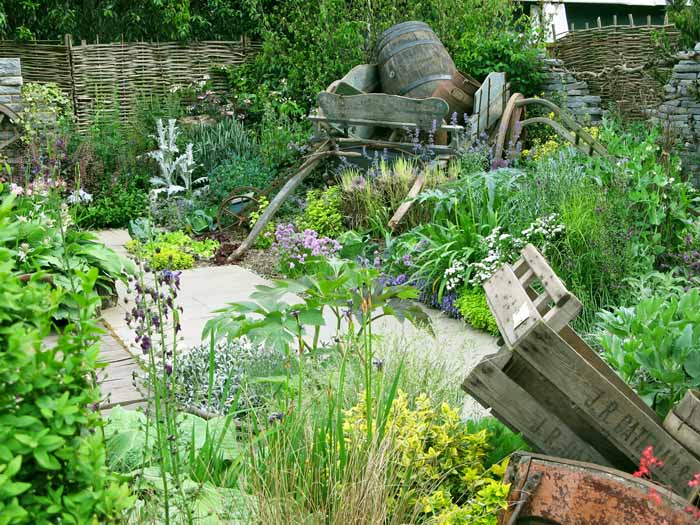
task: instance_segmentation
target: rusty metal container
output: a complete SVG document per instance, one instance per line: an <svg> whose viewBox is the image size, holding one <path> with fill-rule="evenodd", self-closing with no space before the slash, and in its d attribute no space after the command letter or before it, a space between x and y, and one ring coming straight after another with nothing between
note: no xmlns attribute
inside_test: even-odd
<svg viewBox="0 0 700 525"><path fill-rule="evenodd" d="M448 103L450 109L448 119L450 119L456 114L456 123L460 124L464 122L465 116L472 113L474 106L474 95L481 85L477 80L470 76L456 70L452 75L452 79L443 81L439 84L432 96L440 98L444 100Z"/></svg>
<svg viewBox="0 0 700 525"><path fill-rule="evenodd" d="M593 464L534 454L519 453L512 456L504 482L511 483L508 508L499 515L499 525L540 524L581 525L659 525L664 523L676 525L690 525L698 521L685 511L687 500L658 485L617 470Z"/></svg>
<svg viewBox="0 0 700 525"><path fill-rule="evenodd" d="M668 414L663 423L664 428L678 441L697 457L700 457L700 391L696 390L688 390L683 398Z"/></svg>

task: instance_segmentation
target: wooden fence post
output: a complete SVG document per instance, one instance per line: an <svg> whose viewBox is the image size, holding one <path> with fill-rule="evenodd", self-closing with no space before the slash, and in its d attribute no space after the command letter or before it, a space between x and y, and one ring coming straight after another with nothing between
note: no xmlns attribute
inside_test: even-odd
<svg viewBox="0 0 700 525"><path fill-rule="evenodd" d="M68 62L68 70L70 82L70 96L73 108L72 108L74 117L77 119L77 99L75 82L74 77L72 42L72 35L68 34L64 34L64 44L66 51Z"/></svg>

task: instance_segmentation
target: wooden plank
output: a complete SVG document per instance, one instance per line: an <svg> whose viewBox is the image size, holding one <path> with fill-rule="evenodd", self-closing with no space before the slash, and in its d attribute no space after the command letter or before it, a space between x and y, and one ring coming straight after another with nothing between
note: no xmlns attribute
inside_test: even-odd
<svg viewBox="0 0 700 525"><path fill-rule="evenodd" d="M476 124L475 135L478 136L483 132L487 132L501 117L504 110L505 100L507 96L506 76L505 73L494 72L489 74L480 87L476 92L474 96L474 112L476 116Z"/></svg>
<svg viewBox="0 0 700 525"><path fill-rule="evenodd" d="M523 322L522 317L528 312L535 319L543 318L548 325L557 333L579 314L582 306L579 300L566 289L563 283L553 271L545 259L533 245L529 244L521 252L521 258L514 264L509 272L503 269L495 274L485 285L486 296L499 327L503 326L505 332L501 332L510 348L517 345L520 338L527 336L527 331L524 327L516 336L516 326L533 326ZM533 282L539 282L545 289L546 295L539 295L529 286ZM517 302L518 309L513 308L512 300ZM556 305L552 308L548 307L550 300ZM528 301L533 303L526 307L522 304ZM523 288L522 293L517 290ZM513 281L512 276L518 280ZM504 279L505 285L500 281Z"/></svg>
<svg viewBox="0 0 700 525"><path fill-rule="evenodd" d="M592 425L604 439L612 443L635 465L638 461L642 450L649 445L654 446L655 455L665 461L664 467L654 472L658 479L672 486L677 493L684 495L688 493L687 482L695 472L700 472L700 462L662 427L657 419L651 417L623 394L602 374L594 368L540 320L515 350L532 366L544 375L576 405L588 414Z"/></svg>
<svg viewBox="0 0 700 525"><path fill-rule="evenodd" d="M700 433L694 428L680 417L672 410L667 415L663 424L664 428L697 457L700 457Z"/></svg>
<svg viewBox="0 0 700 525"><path fill-rule="evenodd" d="M531 299L521 285L519 280L510 266L504 265L488 280L483 284L487 301L495 319L500 332L507 346L512 349L524 338L540 319L539 315Z"/></svg>
<svg viewBox="0 0 700 525"><path fill-rule="evenodd" d="M543 407L538 400L511 379L503 370L513 358L512 352L504 348L496 354L485 357L470 373L463 383L463 389L485 407L490 407L500 420L516 432L522 433L525 440L537 450L562 457L590 461L605 465L611 464L604 457L570 429L564 421Z"/></svg>
<svg viewBox="0 0 700 525"><path fill-rule="evenodd" d="M306 176L308 176L319 163L325 157L335 154L330 150L330 141L324 143L319 145L313 153L304 161L295 175L289 178L258 219L253 226L247 237L229 257L228 261L235 261L241 258L246 251L251 247L264 228L272 219L285 200L289 197Z"/></svg>
<svg viewBox="0 0 700 525"><path fill-rule="evenodd" d="M425 183L425 169L419 173L402 204L398 207L396 211L389 221L388 225L393 231L414 203L414 199L422 189Z"/></svg>
<svg viewBox="0 0 700 525"><path fill-rule="evenodd" d="M448 104L444 100L436 98L416 99L380 93L373 93L344 96L324 91L318 94L318 103L322 110L325 117L328 121L355 123L369 125L381 123L383 126L392 127L413 126L423 130L438 129L448 112ZM388 123L396 123L392 126L388 126Z"/></svg>
<svg viewBox="0 0 700 525"><path fill-rule="evenodd" d="M636 467L618 449L613 443L604 439L590 421L588 414L581 408L571 402L567 393L560 390L539 370L535 368L529 363L516 351L504 371L511 380L525 390L541 405L543 409L565 422L566 426L582 440L590 444L594 442L599 453L604 456L610 464L625 465L630 469Z"/></svg>
<svg viewBox="0 0 700 525"><path fill-rule="evenodd" d="M535 275L547 292L549 296L557 305L562 304L563 301L567 301L572 297L561 280L555 273L542 255L533 244L527 244L521 252L521 256L527 264L533 271Z"/></svg>
<svg viewBox="0 0 700 525"><path fill-rule="evenodd" d="M568 326L559 331L559 336L577 353L590 365L606 378L615 388L637 406L637 408L644 412L653 419L660 421L656 414L632 389L618 374L613 371L605 361L601 358L599 354L590 348L573 329Z"/></svg>
<svg viewBox="0 0 700 525"><path fill-rule="evenodd" d="M327 89L328 92L335 93L341 95L357 95L364 94L365 92L342 79L333 82ZM371 138L374 134L375 126L370 126L354 125L347 129L348 134L367 139ZM347 131L337 126L333 126L337 131L344 133ZM320 115L322 116L323 112L319 108Z"/></svg>

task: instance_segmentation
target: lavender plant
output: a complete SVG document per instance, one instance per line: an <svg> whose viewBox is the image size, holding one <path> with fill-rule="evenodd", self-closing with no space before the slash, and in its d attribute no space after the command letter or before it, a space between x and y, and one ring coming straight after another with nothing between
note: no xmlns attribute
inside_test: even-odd
<svg viewBox="0 0 700 525"><path fill-rule="evenodd" d="M279 256L279 266L282 273L288 277L296 276L313 271L313 268L325 259L334 255L342 248L339 242L330 238L320 236L315 230L309 229L299 232L293 224L277 224L273 246Z"/></svg>

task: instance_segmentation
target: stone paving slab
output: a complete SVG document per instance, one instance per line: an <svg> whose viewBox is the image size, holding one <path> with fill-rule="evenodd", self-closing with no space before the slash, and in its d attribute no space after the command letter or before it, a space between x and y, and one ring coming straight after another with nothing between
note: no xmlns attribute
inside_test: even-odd
<svg viewBox="0 0 700 525"><path fill-rule="evenodd" d="M176 303L182 307L180 351L201 342L201 334L205 324L213 315L214 311L234 302L248 300L256 285L269 284L267 280L240 266L226 266L204 267L183 271L181 277L181 289ZM462 321L449 318L442 312L425 308L433 321L435 337L412 327L409 323L401 323L392 318L379 319L374 326L374 333L410 341L412 348L424 348L426 353L439 351L461 378L465 376L484 356L498 351L493 336L472 329ZM126 325L125 314L132 304L123 302L127 294L125 286L119 285L118 289L119 301L117 306L103 311L103 320L119 341L128 347L134 344L135 333ZM114 248L129 239L126 231L110 230L104 239ZM463 413L467 416L478 416L485 413L484 409L468 397ZM329 311L326 317L327 326L321 329L321 339L329 339L334 336L334 319Z"/></svg>

